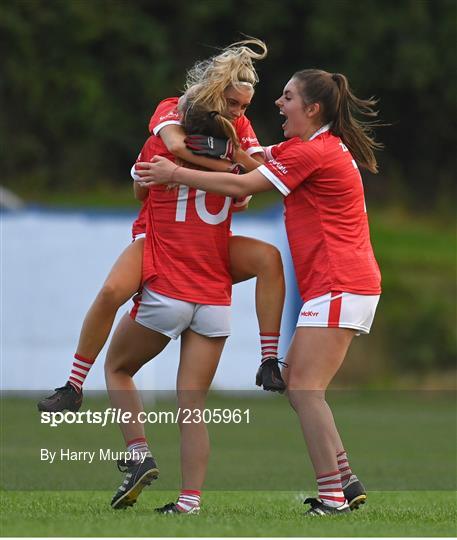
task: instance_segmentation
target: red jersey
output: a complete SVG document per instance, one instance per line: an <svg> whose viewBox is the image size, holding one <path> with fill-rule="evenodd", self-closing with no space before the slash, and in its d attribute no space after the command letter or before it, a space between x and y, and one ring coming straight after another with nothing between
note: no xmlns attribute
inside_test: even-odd
<svg viewBox="0 0 457 540"><path fill-rule="evenodd" d="M180 116L177 109L178 101L178 97L172 97L161 101L151 118L149 124L149 130L151 134L158 136L162 128L168 125L180 125ZM235 130L239 139L241 148L250 155L263 151L250 122L245 116L240 116L234 122ZM137 219L132 226L132 236L134 238L145 233L145 224L146 200L141 209ZM163 142L161 148L156 153L166 157L174 162L174 156L170 153Z"/></svg>
<svg viewBox="0 0 457 540"><path fill-rule="evenodd" d="M168 125L180 125L180 119L177 108L179 98L174 97L163 100L158 106L150 120L149 125L149 130L151 134L158 135L161 129ZM235 119L233 124L240 143L240 147L250 155L258 152L263 153L263 149L259 142L250 122L244 115Z"/></svg>
<svg viewBox="0 0 457 540"><path fill-rule="evenodd" d="M177 109L178 98L169 98L160 102L149 122L149 129L151 134L158 135L159 131L167 125L175 124L180 125L179 116ZM140 235L144 235L146 231L146 227L147 197L143 202L138 216L132 226L132 237L135 238ZM157 135L157 139L154 144L156 151L147 161L152 158L155 154L163 156L174 162L176 158L169 151L161 139ZM141 153L136 161L140 161Z"/></svg>
<svg viewBox="0 0 457 540"><path fill-rule="evenodd" d="M168 125L180 125L180 116L178 112L178 97L172 97L161 101L152 116L149 123L149 132L154 135L158 136L161 129Z"/></svg>
<svg viewBox="0 0 457 540"><path fill-rule="evenodd" d="M299 289L303 302L333 291L341 291L359 294L373 295L380 294L380 273L371 245L361 175L352 156L339 137L332 134L328 125L322 128L306 142L297 137L266 149L267 162L257 169L285 196L285 224Z"/></svg>
<svg viewBox="0 0 457 540"><path fill-rule="evenodd" d="M229 270L229 250L228 246L231 217L231 198L208 193L185 186L170 189L165 186L150 187L144 214L146 222L146 235L143 256L143 284L150 289L166 296L190 302L214 305L230 305L232 280ZM140 161L148 161L161 150L163 143L159 137L151 136L146 142L139 156Z"/></svg>

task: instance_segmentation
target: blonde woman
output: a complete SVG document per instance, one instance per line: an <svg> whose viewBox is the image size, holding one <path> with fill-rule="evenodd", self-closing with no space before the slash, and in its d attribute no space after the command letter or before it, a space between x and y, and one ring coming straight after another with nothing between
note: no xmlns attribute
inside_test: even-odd
<svg viewBox="0 0 457 540"><path fill-rule="evenodd" d="M183 99L191 99L196 106L224 115L232 122L240 144L235 152L230 143L214 157L227 158L218 160L196 155L186 148L185 137L178 108L178 98L172 98L162 101L149 123L150 132L159 137L166 146L165 155L172 160L177 158L200 167L221 171L230 170L233 162L242 164L246 170L254 170L263 160L263 151L245 113L254 95L254 87L259 80L253 63L265 57L267 53L266 44L254 38L233 44L209 59L196 63L187 75L186 88ZM109 335L117 310L140 289L143 280L142 275L146 204L145 202L132 228L133 242L124 251L116 262L86 316L82 327L78 345L67 383L53 394L38 403L38 410L52 412L66 410L77 411L81 407L83 395L82 389L84 382ZM234 284L256 277L256 310L259 323L261 352L261 362L255 382L266 390L283 391L285 387L278 365L277 353L285 289L281 257L278 250L273 246L259 240L238 236L231 236L229 243L231 276ZM135 187L136 197L143 200L148 190ZM245 199L235 203L237 210L246 208Z"/></svg>

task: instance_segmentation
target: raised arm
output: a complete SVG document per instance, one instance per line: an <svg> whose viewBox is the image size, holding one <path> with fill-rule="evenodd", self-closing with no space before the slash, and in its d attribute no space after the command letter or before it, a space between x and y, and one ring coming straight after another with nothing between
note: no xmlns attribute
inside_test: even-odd
<svg viewBox="0 0 457 540"><path fill-rule="evenodd" d="M158 134L171 154L185 161L210 170L225 172L229 171L232 164L230 161L210 158L203 156L194 155L186 146L184 141L185 137L185 133L181 126L173 124L163 127Z"/></svg>
<svg viewBox="0 0 457 540"><path fill-rule="evenodd" d="M174 156L207 169L222 172L228 171L232 163L225 160L217 159L195 154L188 149L184 141L186 136L182 127L177 125L172 124L164 127L160 130L159 135L167 148ZM261 152L250 155L245 151L240 148L234 152L233 163L240 163L247 172L252 171L265 161Z"/></svg>
<svg viewBox="0 0 457 540"><path fill-rule="evenodd" d="M233 162L226 160L210 158L205 156L194 155L186 146L184 142L185 136L184 130L178 125L172 124L163 127L160 131L159 135L170 153L182 160L210 170L225 172L230 171ZM131 175L134 180L133 185L134 191L134 195L137 200L143 201L148 196L148 188L134 179L135 168L132 166ZM248 156L245 152L239 151L243 166L249 165L251 169L260 164Z"/></svg>

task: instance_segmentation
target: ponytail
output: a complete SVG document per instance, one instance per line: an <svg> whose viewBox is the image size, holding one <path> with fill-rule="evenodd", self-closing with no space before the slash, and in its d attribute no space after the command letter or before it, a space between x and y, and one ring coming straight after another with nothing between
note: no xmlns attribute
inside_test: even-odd
<svg viewBox="0 0 457 540"><path fill-rule="evenodd" d="M236 131L232 122L222 114L219 114L213 118L220 127L221 132L226 138L230 139L235 149L238 150L240 146L239 140Z"/></svg>
<svg viewBox="0 0 457 540"><path fill-rule="evenodd" d="M209 110L198 103L187 100L181 103L181 113L182 117L181 122L185 132L187 135L194 134L199 134L222 138L230 139L235 149L240 148L239 140L235 128L230 120L222 114L214 110Z"/></svg>
<svg viewBox="0 0 457 540"><path fill-rule="evenodd" d="M378 101L372 97L366 100L357 98L351 91L349 87L347 78L341 74L337 73L332 75L332 79L336 84L339 90L339 102L332 128L333 133L341 138L344 143L349 149L356 161L363 167L374 173L378 173L377 161L373 151L383 149L383 144L375 141L373 130L377 123L369 120L367 121L358 120L354 115L364 116L368 118L377 118L378 112L374 109Z"/></svg>
<svg viewBox="0 0 457 540"><path fill-rule="evenodd" d="M366 100L358 98L351 92L347 78L339 73L331 74L321 70L307 69L296 73L293 77L300 84L302 100L306 103L320 103L322 111L322 122L332 124L330 130L343 141L359 165L373 173L378 173L377 161L373 151L382 149L383 145L374 139L373 127L381 125L377 122L372 120L358 120L355 115L371 119L377 117L378 113L374 108L377 104L377 100L372 97Z"/></svg>

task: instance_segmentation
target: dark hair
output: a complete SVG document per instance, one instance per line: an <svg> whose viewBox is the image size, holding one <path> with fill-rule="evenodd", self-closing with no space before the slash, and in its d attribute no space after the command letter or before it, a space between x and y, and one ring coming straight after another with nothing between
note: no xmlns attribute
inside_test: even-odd
<svg viewBox="0 0 457 540"><path fill-rule="evenodd" d="M374 173L378 172L376 158L373 151L382 149L384 145L374 140L373 128L380 124L374 121L367 121L359 120L353 115L359 115L370 118L375 118L379 114L374 108L378 101L372 97L366 100L357 98L350 90L347 78L339 73L331 74L323 70L307 69L295 73L292 78L299 83L301 97L306 104L317 103L321 105L322 120L325 124L331 123L331 131L342 140L358 163L363 167Z"/></svg>
<svg viewBox="0 0 457 540"><path fill-rule="evenodd" d="M181 123L186 134L199 134L221 138L231 139L236 149L240 146L237 135L233 125L227 117L217 111L213 111L209 110L200 104L187 102L182 115Z"/></svg>

